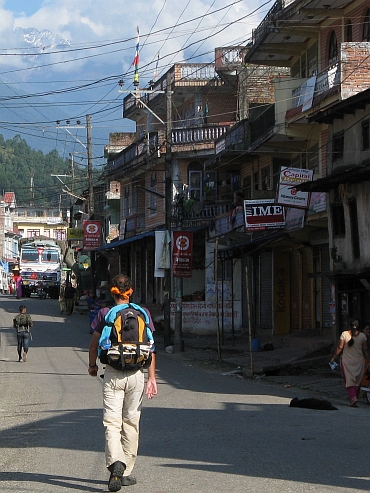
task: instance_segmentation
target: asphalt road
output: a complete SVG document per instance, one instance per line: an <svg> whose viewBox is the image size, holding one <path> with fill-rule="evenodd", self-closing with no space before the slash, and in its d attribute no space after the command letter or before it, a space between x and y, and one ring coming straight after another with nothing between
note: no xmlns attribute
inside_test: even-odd
<svg viewBox="0 0 370 493"><path fill-rule="evenodd" d="M142 415L140 451L135 470L138 483L127 491L147 491L151 493L207 492L321 492L366 491L370 490L368 433L369 407L354 409L344 405L336 411L324 411L290 408L291 391L264 382L247 380L225 375L214 369L203 369L186 359L159 351L158 360L159 395L151 401L145 401ZM102 379L89 377L87 373L87 350L89 343L88 317L74 314L70 317L60 316L58 301L33 299L23 300L34 320L33 338L27 363L18 363L15 332L10 324L21 302L8 296L2 296L0 303L0 492L59 493L73 491L97 492L106 491L108 475L104 462L104 434L101 422Z"/></svg>

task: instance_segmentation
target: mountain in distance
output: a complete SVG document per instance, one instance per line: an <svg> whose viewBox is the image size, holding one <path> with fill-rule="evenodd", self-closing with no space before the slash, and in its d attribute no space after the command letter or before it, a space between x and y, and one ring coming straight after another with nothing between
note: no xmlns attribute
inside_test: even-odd
<svg viewBox="0 0 370 493"><path fill-rule="evenodd" d="M55 72L45 65L50 57L46 57L44 53L71 49L70 41L47 30L40 31L34 28L15 28L14 33L16 46L21 53L24 66L35 67L32 71L32 78L35 82L39 80L48 84L36 84L14 77L23 77L24 73L14 74L9 78L6 71L7 67L2 67L3 76L0 75L0 132L6 140L18 135L27 142L31 148L47 153L55 149L61 154L71 151L77 145L72 136L68 136L66 130L57 129L57 121L66 122L76 115L67 114L63 108L63 101L64 95L35 96L27 97L27 95L57 90L61 87L55 83ZM117 131L113 129L94 127L94 118L92 119L93 156L100 156L104 155L104 147L109 141L109 131ZM67 99L81 103L81 92L69 93ZM78 132L72 131L82 142L86 143L86 130L82 128ZM66 152L63 146L64 134L71 144ZM81 120L81 128L86 124L85 115L75 116ZM93 97L99 101L102 96L98 91ZM122 110L117 110L117 114L122 115ZM76 85L74 80L70 85ZM86 78L86 69L83 77ZM75 72L72 77L76 78ZM11 71L12 67L7 68Z"/></svg>
<svg viewBox="0 0 370 493"><path fill-rule="evenodd" d="M59 50L68 48L72 48L70 42L62 37L47 30L38 31L36 28L16 28L14 32L18 42L25 55L24 59L28 62L32 61L34 64L40 57L37 53L41 54L45 52L45 50L50 51ZM30 48L33 48L34 55L30 56Z"/></svg>

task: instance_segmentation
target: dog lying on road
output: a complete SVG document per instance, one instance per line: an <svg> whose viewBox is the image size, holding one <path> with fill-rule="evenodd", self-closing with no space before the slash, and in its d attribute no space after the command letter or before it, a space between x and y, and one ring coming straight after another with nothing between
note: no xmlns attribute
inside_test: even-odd
<svg viewBox="0 0 370 493"><path fill-rule="evenodd" d="M338 410L337 408L332 405L330 401L322 399L312 398L308 398L300 399L296 398L292 399L290 403L290 407L304 408L308 409L325 410Z"/></svg>

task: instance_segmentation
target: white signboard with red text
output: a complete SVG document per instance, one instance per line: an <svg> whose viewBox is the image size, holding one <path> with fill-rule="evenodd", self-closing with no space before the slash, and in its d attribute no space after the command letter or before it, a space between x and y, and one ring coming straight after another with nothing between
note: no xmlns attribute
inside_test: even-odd
<svg viewBox="0 0 370 493"><path fill-rule="evenodd" d="M294 186L313 179L313 171L311 170L285 167L281 167L280 178L276 203L285 206L290 207L307 208L309 201L309 192L298 191Z"/></svg>
<svg viewBox="0 0 370 493"><path fill-rule="evenodd" d="M264 230L275 228L280 228L284 227L285 221L284 209L281 205L277 205L273 199L263 199L259 200L244 200L245 231L249 232L253 231Z"/></svg>
<svg viewBox="0 0 370 493"><path fill-rule="evenodd" d="M188 231L173 231L173 254L172 258L173 274L174 277L192 277L192 266L193 244L193 233Z"/></svg>
<svg viewBox="0 0 370 493"><path fill-rule="evenodd" d="M101 245L101 221L85 220L83 223L84 236L83 243L83 251L90 251L100 247Z"/></svg>

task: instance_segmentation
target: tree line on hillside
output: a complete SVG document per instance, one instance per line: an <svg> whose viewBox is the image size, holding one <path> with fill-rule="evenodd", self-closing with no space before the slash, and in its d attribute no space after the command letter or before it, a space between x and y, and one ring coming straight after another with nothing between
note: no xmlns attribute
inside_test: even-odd
<svg viewBox="0 0 370 493"><path fill-rule="evenodd" d="M17 206L27 206L31 204L37 207L69 207L73 198L69 195L62 192L63 185L54 175L71 175L70 160L61 158L55 149L47 154L30 148L26 141L18 135L6 141L0 133L0 192L2 196L4 192L15 192ZM78 195L87 187L86 175L87 175L86 167L82 168L74 164L74 181L72 185L72 178L61 177L63 182Z"/></svg>

